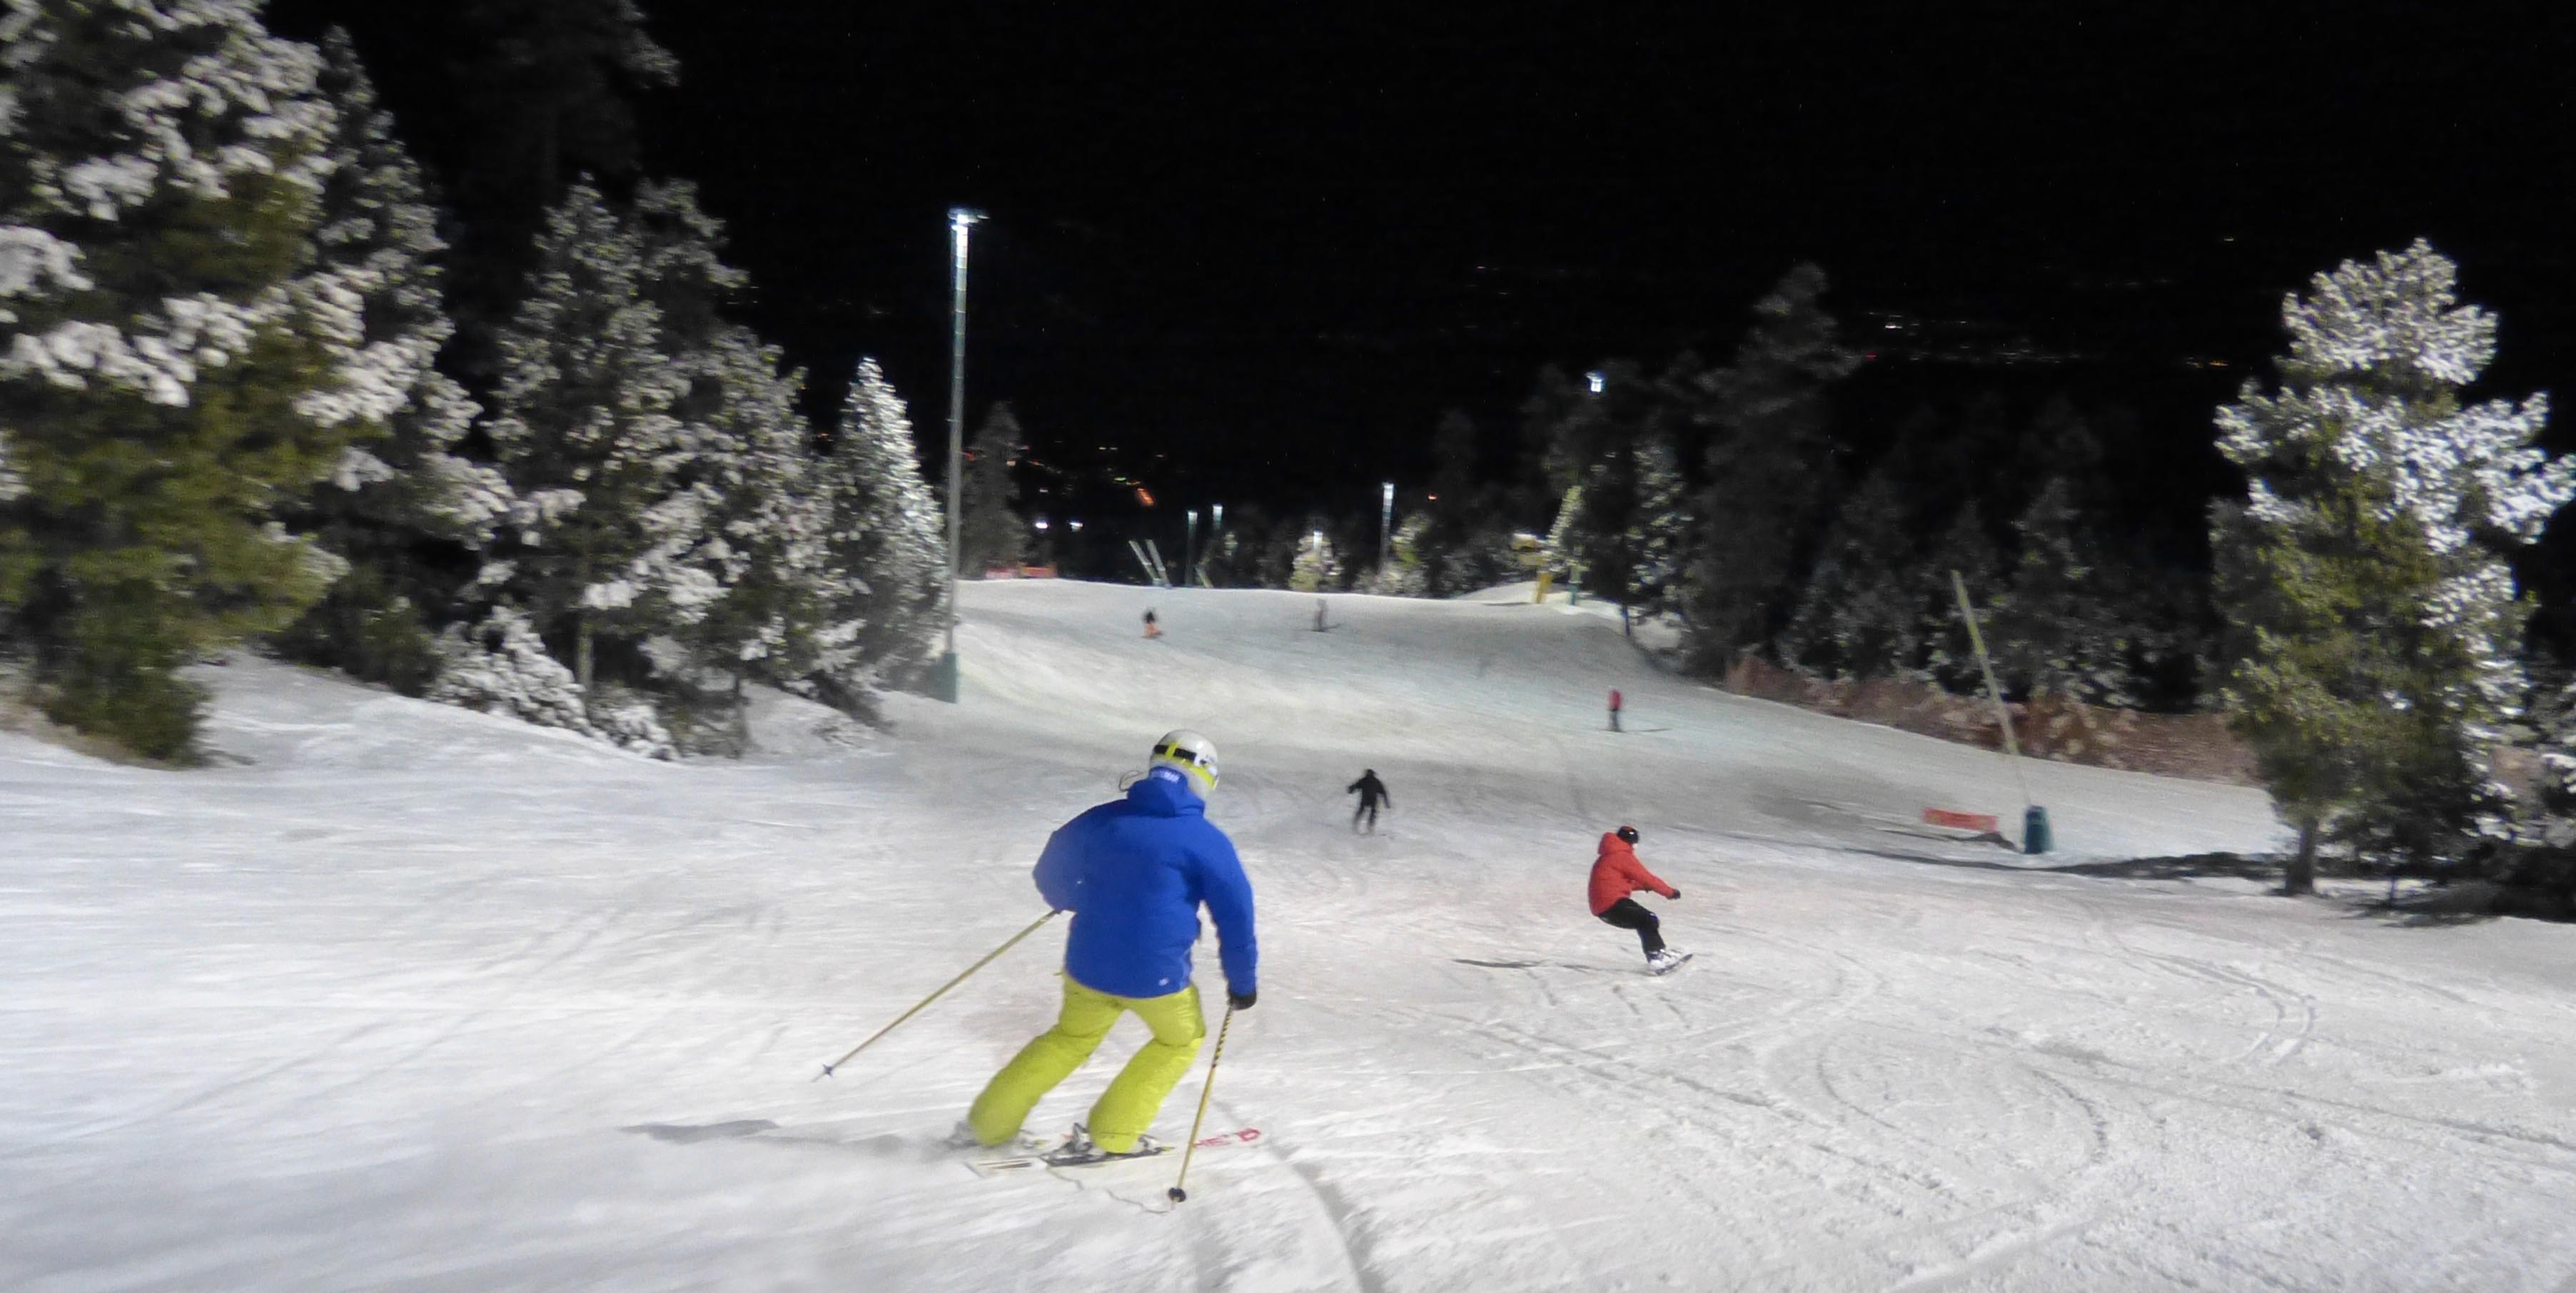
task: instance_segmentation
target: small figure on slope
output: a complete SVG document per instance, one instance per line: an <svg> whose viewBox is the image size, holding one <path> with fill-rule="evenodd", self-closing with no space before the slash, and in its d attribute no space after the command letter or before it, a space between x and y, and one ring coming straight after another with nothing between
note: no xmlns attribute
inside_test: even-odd
<svg viewBox="0 0 2576 1293"><path fill-rule="evenodd" d="M1621 732L1621 715L1623 704L1623 698L1619 689L1613 688L1609 691L1608 704L1609 731Z"/></svg>
<svg viewBox="0 0 2576 1293"><path fill-rule="evenodd" d="M1680 892L1651 873L1638 859L1633 848L1640 835L1634 827L1625 825L1602 837L1589 879L1589 902L1593 914L1607 924L1636 932L1651 971L1661 974L1688 959L1688 955L1669 952L1661 938L1658 918L1628 895L1647 889L1677 901Z"/></svg>
<svg viewBox="0 0 2576 1293"><path fill-rule="evenodd" d="M985 1086L951 1140L991 1147L1016 1138L1034 1104L1088 1059L1122 1012L1132 1011L1148 1026L1153 1038L1127 1063L1050 1162L1153 1155L1165 1147L1144 1135L1172 1088L1191 1067L1205 1037L1204 1018L1191 970L1202 902L1218 930L1230 1011L1255 1005L1257 952L1252 891L1230 839L1203 816L1219 776L1214 745L1193 731L1175 730L1155 743L1146 773L1119 799L1087 810L1053 833L1034 871L1035 882L1051 907L1075 913L1066 944L1061 1012L1054 1027L1032 1040Z"/></svg>
<svg viewBox="0 0 2576 1293"><path fill-rule="evenodd" d="M1391 798L1384 783L1376 776L1373 769L1365 769L1361 778L1346 788L1346 794L1355 793L1360 796L1360 801L1354 812L1351 828L1356 832L1361 830L1363 814L1366 819L1366 833L1373 834L1381 804L1391 809Z"/></svg>
<svg viewBox="0 0 2576 1293"><path fill-rule="evenodd" d="M1156 612L1151 608L1147 608L1143 613L1144 637L1150 639L1157 638L1162 635L1157 619Z"/></svg>

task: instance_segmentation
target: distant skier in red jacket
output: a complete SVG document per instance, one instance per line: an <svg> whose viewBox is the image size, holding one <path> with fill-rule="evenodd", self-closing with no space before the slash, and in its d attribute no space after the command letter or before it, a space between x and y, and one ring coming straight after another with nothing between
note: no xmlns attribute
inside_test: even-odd
<svg viewBox="0 0 2576 1293"><path fill-rule="evenodd" d="M1621 714L1623 706L1623 697L1618 689L1614 688L1609 691L1608 702L1609 729L1614 732L1621 732Z"/></svg>
<svg viewBox="0 0 2576 1293"><path fill-rule="evenodd" d="M1625 825L1602 837L1589 880L1589 903L1594 915L1609 925L1637 932L1650 969L1661 974L1687 957L1668 950L1661 937L1658 918L1628 895L1641 890L1651 890L1668 899L1679 899L1679 892L1646 869L1636 856L1633 847L1640 836L1634 827Z"/></svg>

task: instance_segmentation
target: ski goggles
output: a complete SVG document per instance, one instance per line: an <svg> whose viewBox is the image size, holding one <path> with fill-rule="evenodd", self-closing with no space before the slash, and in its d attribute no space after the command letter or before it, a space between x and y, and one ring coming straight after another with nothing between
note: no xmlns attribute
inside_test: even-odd
<svg viewBox="0 0 2576 1293"><path fill-rule="evenodd" d="M1152 764L1173 767L1200 782L1204 791L1212 791L1219 778L1218 762L1214 754L1205 754L1167 743L1158 745L1153 749Z"/></svg>

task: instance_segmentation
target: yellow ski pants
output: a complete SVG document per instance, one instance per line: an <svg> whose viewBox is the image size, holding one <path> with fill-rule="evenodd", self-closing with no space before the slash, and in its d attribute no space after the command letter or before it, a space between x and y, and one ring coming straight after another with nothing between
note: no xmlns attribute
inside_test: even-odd
<svg viewBox="0 0 2576 1293"><path fill-rule="evenodd" d="M1090 989L1065 974L1062 1008L1055 1026L1032 1040L989 1081L967 1115L976 1136L987 1146L997 1146L1016 1136L1036 1102L1088 1060L1122 1012L1133 1011L1151 1030L1152 1040L1134 1055L1093 1106L1086 1125L1093 1142L1108 1153L1127 1153L1151 1124L1168 1094L1192 1065L1206 1034L1196 985L1165 996L1138 999L1114 996Z"/></svg>

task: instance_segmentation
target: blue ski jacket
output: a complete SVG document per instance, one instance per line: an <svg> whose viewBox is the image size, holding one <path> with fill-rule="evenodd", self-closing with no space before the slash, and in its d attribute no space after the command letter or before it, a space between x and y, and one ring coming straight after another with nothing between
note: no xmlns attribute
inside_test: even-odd
<svg viewBox="0 0 2576 1293"><path fill-rule="evenodd" d="M1075 912L1066 947L1065 971L1081 985L1116 997L1149 998L1179 992L1190 984L1193 946L1200 933L1198 907L1204 902L1218 930L1222 967L1231 992L1255 993L1257 953L1252 891L1230 839L1204 817L1204 804L1176 770L1157 767L1128 789L1125 798L1089 809L1053 833L1033 873L1037 886L1051 907Z"/></svg>

